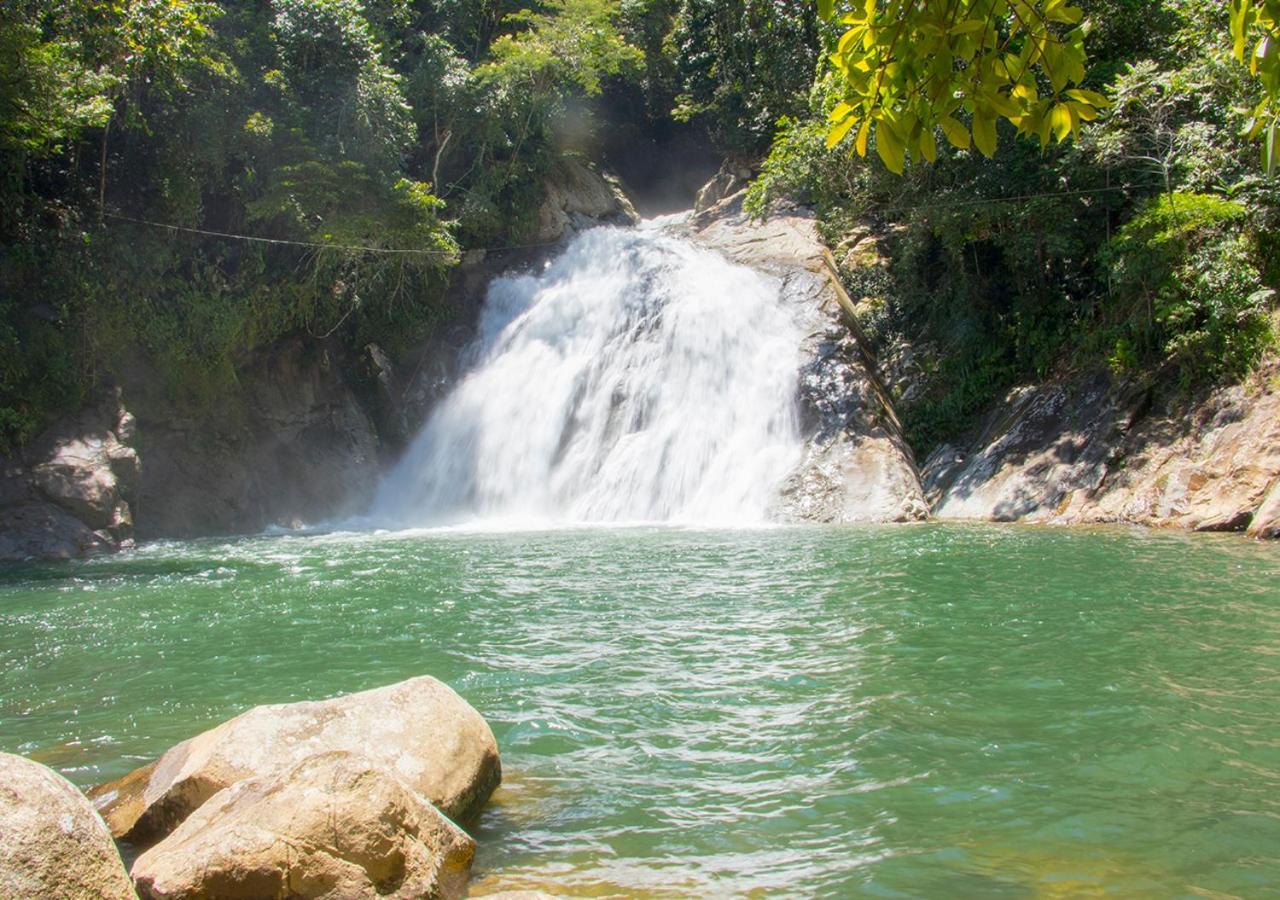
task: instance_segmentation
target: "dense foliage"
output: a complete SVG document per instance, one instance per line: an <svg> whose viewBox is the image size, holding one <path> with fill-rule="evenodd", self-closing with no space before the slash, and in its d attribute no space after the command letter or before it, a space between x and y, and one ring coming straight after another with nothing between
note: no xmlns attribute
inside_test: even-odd
<svg viewBox="0 0 1280 900"><path fill-rule="evenodd" d="M526 241L555 160L682 128L707 136L737 167L763 165L751 199L757 211L784 193L816 205L883 357L918 451L957 433L1007 385L1074 363L1104 363L1131 375L1192 387L1242 375L1269 346L1277 266L1275 160L1280 35L1268 2L1216 4L1174 0L950 0L938 3L777 0L115 0L13 0L0 24L0 323L0 450L21 444L58 408L75 404L96 380L146 363L184 403L236 393L237 374L253 353L290 334L337 341L353 355L371 341L395 350L426 336L442 316L441 293L462 251ZM867 227L880 235L881 263L846 251Z"/></svg>
<svg viewBox="0 0 1280 900"><path fill-rule="evenodd" d="M76 403L95 380L143 361L187 404L234 391L237 370L252 352L290 333L333 337L355 351L374 340L394 349L426 333L439 315L441 288L462 247L503 245L522 239L538 201L541 179L557 153L573 149L563 113L575 100L600 93L602 79L635 74L644 56L620 31L617 0L548 0L529 10L522 3L443 0L281 0L252 4L198 0L20 0L0 23L6 77L0 83L0 243L0 450L25 441L54 409Z"/></svg>
<svg viewBox="0 0 1280 900"><path fill-rule="evenodd" d="M1274 187L1250 140L1268 90L1235 60L1226 7L1183 0L1098 0L1081 6L1095 26L1087 42L1089 70L1072 74L1100 116L1085 128L1064 120L1050 136L1079 136L1068 145L1047 144L1010 110L995 110L993 125L973 103L958 96L915 118L956 139L937 141L936 164L913 164L897 146L877 154L903 177L853 155L855 139L831 140L866 124L866 108L853 104L842 60L818 73L807 114L785 118L751 198L757 210L781 194L797 195L818 206L833 247L868 223L883 235L880 261L867 265L866 254L847 254L844 274L863 303L864 324L890 368L911 442L922 452L972 426L976 414L1016 380L1045 376L1064 366L1104 363L1132 377L1188 388L1244 375L1274 341L1272 318L1277 270ZM1071 89L1038 72L1038 102L1072 103ZM1006 132L998 147L991 133L980 142L993 160L965 151L966 135L980 131ZM832 50L846 37L848 21L824 34ZM919 89L918 73L898 73L897 81ZM908 91L894 102L920 104L922 95ZM1003 72L990 83L1012 96ZM916 160L928 161L916 134ZM883 144L883 130L869 138ZM966 58L981 57L983 44Z"/></svg>

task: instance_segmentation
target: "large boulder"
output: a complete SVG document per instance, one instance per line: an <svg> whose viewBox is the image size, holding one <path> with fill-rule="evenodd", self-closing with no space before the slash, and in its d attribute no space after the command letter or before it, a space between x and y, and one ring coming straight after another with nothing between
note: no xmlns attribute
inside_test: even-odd
<svg viewBox="0 0 1280 900"><path fill-rule="evenodd" d="M18 756L0 753L0 897L28 900L133 900L135 895L127 873L107 828L84 795L64 778L44 766Z"/></svg>
<svg viewBox="0 0 1280 900"><path fill-rule="evenodd" d="M274 778L311 755L336 751L357 753L395 773L452 819L466 821L475 815L501 780L498 750L492 731L478 712L441 681L424 676L386 687L322 701L260 706L170 749L154 764L89 792L116 837L144 847L166 836L216 793L246 778Z"/></svg>
<svg viewBox="0 0 1280 900"><path fill-rule="evenodd" d="M1029 521L1068 524L1119 522L1210 531L1249 531L1260 538L1280 535L1280 391L1274 386L1275 365L1244 384L1223 386L1190 399L1177 391L1127 384L1102 370L1015 389L985 417L969 448L942 447L925 464L925 480L938 517Z"/></svg>
<svg viewBox="0 0 1280 900"><path fill-rule="evenodd" d="M442 898L464 897L476 844L397 775L359 755L335 752L312 755L277 775L241 781L211 797L166 839L137 858L131 873L141 896L147 900L200 900L204 898Z"/></svg>

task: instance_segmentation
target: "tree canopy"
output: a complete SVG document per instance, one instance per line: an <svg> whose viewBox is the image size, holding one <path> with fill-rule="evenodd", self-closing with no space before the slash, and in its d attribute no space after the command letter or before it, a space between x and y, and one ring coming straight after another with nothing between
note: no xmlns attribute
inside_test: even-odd
<svg viewBox="0 0 1280 900"><path fill-rule="evenodd" d="M908 158L937 161L937 132L961 151L973 146L988 158L994 155L998 142L997 121L1009 121L1021 136L1037 138L1041 147L1079 137L1082 123L1095 121L1112 103L1105 94L1088 88L1086 40L1094 28L1084 9L1065 0L943 0L921 3L910 0L818 0L819 17L840 29L828 58L837 75L838 101L829 114L828 144L834 147L852 134L854 151L864 157L872 144L888 169L900 174ZM1263 162L1270 172L1280 157L1280 5L1270 0L1231 0L1229 17L1235 55L1259 80L1264 93L1247 127L1250 137L1263 137Z"/></svg>

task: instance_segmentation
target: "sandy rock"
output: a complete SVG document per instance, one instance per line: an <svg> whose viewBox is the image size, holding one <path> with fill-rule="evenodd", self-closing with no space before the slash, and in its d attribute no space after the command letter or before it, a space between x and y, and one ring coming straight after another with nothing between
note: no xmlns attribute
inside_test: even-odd
<svg viewBox="0 0 1280 900"><path fill-rule="evenodd" d="M78 789L48 768L21 757L0 753L0 897L27 900L134 900L132 884L109 833L90 803Z"/></svg>
<svg viewBox="0 0 1280 900"><path fill-rule="evenodd" d="M764 218L756 220L746 214L743 208L746 191L740 191L693 218L697 229L695 237L698 242L717 250L736 262L779 274L799 268L818 273L823 270L823 246L817 232L817 223L813 213L805 209L780 205Z"/></svg>
<svg viewBox="0 0 1280 900"><path fill-rule="evenodd" d="M336 752L313 755L275 776L241 781L214 795L167 838L138 858L131 872L141 896L147 900L280 897L309 898L463 898L475 849L474 841L392 772L356 754Z"/></svg>
<svg viewBox="0 0 1280 900"><path fill-rule="evenodd" d="M1102 490L1081 507L1075 521L1126 521L1207 531L1245 531L1258 516L1280 472L1280 390L1256 391L1243 384L1217 390L1193 403L1154 409L1117 449L1117 464ZM1265 513L1256 531L1265 533Z"/></svg>
<svg viewBox="0 0 1280 900"><path fill-rule="evenodd" d="M170 749L152 765L89 792L115 836L145 847L171 832L214 794L246 778L273 778L311 755L337 751L357 753L395 773L452 819L466 821L475 815L502 778L496 741L482 716L446 685L433 678L424 676L386 687L322 701L260 706Z"/></svg>

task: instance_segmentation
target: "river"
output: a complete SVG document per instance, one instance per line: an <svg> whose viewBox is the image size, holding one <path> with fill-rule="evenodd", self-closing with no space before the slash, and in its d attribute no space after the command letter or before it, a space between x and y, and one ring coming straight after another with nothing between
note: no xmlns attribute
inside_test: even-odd
<svg viewBox="0 0 1280 900"><path fill-rule="evenodd" d="M510 532L459 529L290 535L147 545L126 556L4 570L0 585L0 747L50 764L84 787L122 774L177 742L254 704L324 697L430 673L452 685L490 720L502 751L505 782L477 825L476 891L529 885L578 896L1069 896L1106 891L1125 896L1263 896L1275 891L1280 855L1280 551L1239 539L1117 529L1083 530L929 524L872 528L778 527L734 530L606 527Z"/></svg>

